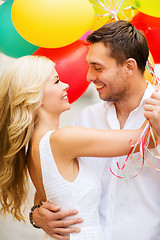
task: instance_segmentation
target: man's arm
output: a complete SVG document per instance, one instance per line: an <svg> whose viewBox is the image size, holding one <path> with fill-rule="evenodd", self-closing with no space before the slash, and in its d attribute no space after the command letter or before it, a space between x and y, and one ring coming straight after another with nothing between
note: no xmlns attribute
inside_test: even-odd
<svg viewBox="0 0 160 240"><path fill-rule="evenodd" d="M38 208L34 209L33 213L32 214L33 218L33 222L39 227L43 229L46 233L55 238L59 240L69 240L70 238L71 237L67 236L68 234L76 232L76 233L80 232L80 228L76 227L72 227L73 224L75 224L83 222L82 218L75 218L64 220L64 218L75 215L79 212L75 209L63 211L60 211L60 207L54 204L55 203L45 202ZM40 203L39 197L37 192L36 191L34 203L36 204L36 205Z"/></svg>
<svg viewBox="0 0 160 240"><path fill-rule="evenodd" d="M160 136L160 93L158 92L154 92L149 99L146 99L146 104L145 102L144 108L145 112L144 115L146 118L151 124L158 136Z"/></svg>

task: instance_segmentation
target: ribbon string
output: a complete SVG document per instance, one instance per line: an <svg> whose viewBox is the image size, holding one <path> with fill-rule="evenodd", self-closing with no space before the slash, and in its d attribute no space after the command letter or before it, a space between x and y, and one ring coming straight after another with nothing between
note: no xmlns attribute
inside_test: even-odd
<svg viewBox="0 0 160 240"><path fill-rule="evenodd" d="M118 16L119 13L123 13L121 14L125 16L124 11L132 9L135 9L135 6L133 5L126 7L122 9L120 9L124 1L125 0L116 1L116 2L113 0L109 1L109 5L105 0L103 2L99 0L94 0L94 3L91 4L95 7L97 7L102 10L106 11L106 13L102 14L96 14L97 17L101 18L109 16L111 16L111 19L109 21L114 20L116 21L120 19ZM125 18L128 20L130 20L127 17Z"/></svg>

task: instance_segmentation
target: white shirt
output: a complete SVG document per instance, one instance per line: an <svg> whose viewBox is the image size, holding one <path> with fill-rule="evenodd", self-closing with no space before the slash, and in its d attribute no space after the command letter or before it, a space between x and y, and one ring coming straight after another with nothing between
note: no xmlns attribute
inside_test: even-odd
<svg viewBox="0 0 160 240"><path fill-rule="evenodd" d="M105 240L160 240L160 172L156 171L146 163L142 171L140 168L141 166L141 159L137 160L137 154L139 157L139 153L133 155L133 159L129 160L124 173L130 177L134 175L134 173L139 173L137 177L127 180L116 177L111 173L110 168L117 174L119 174L116 164L117 160L121 166L125 160L126 156L114 158L84 158L95 171L100 178L102 183L102 194L99 208L102 227L104 228ZM115 107L113 103L102 102L88 107L82 111L78 119L75 123L76 126L80 126L101 129L121 129L117 117ZM149 98L154 90L153 85L149 84L144 94L140 104L136 109L131 112L125 124L124 129L136 129L141 127L145 119L143 114L144 112L143 106L146 98ZM154 158L153 165L160 168L160 160ZM148 154L147 159L151 160L151 158Z"/></svg>

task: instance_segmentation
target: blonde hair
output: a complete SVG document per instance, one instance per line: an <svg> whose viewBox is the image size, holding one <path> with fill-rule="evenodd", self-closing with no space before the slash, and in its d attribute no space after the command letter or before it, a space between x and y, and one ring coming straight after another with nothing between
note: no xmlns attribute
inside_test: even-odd
<svg viewBox="0 0 160 240"><path fill-rule="evenodd" d="M22 204L25 202L27 195L27 181L28 177L26 161L26 147L29 143L36 118L36 113L41 101L43 94L43 89L46 79L50 76L55 64L50 60L44 57L32 56L25 56L16 60L16 62L7 70L1 75L0 80L0 150L0 201L1 207L0 211L3 216L10 213L19 221L24 219L21 209Z"/></svg>

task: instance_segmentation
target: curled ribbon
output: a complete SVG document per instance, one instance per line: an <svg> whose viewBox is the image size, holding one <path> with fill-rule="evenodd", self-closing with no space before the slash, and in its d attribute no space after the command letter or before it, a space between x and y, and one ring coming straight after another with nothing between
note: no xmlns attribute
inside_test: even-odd
<svg viewBox="0 0 160 240"><path fill-rule="evenodd" d="M109 22L114 21L120 20L120 18L118 16L119 12L120 14L120 11L126 20L132 20L128 18L127 18L124 13L127 10L132 10L136 8L136 5L134 5L128 6L122 9L120 9L122 5L125 0L113 1L114 0L110 1L109 2L110 5L109 6L105 0L103 2L100 0L96 0L92 1L96 3L92 3L93 6L97 6L97 5L94 4L98 4L98 7L98 8L106 11L106 13L104 14L97 14L97 17L101 18L103 17L107 17L107 15L110 19Z"/></svg>

